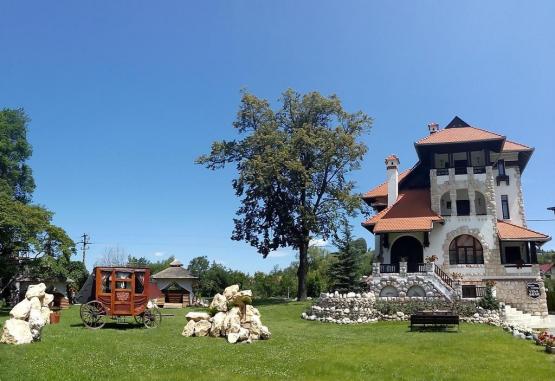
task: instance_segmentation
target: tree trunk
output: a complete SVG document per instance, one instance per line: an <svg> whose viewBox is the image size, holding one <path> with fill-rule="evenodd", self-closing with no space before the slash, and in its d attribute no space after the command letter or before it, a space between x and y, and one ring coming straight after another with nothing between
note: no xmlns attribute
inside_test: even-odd
<svg viewBox="0 0 555 381"><path fill-rule="evenodd" d="M307 296L307 284L308 266L309 268L308 259L308 247L309 245L308 238L304 239L299 247L299 265L297 274L298 276L298 283L297 300L306 300Z"/></svg>

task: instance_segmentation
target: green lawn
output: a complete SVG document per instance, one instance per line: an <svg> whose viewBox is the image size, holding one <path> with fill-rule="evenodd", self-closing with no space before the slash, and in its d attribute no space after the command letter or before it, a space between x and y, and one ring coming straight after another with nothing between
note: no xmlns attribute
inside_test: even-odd
<svg viewBox="0 0 555 381"><path fill-rule="evenodd" d="M180 334L185 323L184 310L170 310L177 316L163 320L161 328L149 330L134 326L108 325L97 331L88 330L81 325L77 308L63 311L60 324L48 326L43 330L43 342L22 346L0 345L0 380L199 380L300 379L323 380L520 380L553 380L555 373L555 356L546 354L531 342L514 338L497 327L463 324L460 333L430 332L408 332L406 323L381 322L376 324L353 326L340 326L300 320L299 316L306 304L290 303L286 304L268 304L259 306L264 324L268 325L273 335L271 340L245 344L230 345L224 339L206 338L184 338ZM7 319L4 313L0 320Z"/></svg>

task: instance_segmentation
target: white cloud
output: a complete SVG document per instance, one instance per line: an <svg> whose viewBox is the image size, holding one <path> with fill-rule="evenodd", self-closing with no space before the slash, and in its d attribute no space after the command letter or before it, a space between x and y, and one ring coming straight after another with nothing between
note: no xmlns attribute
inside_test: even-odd
<svg viewBox="0 0 555 381"><path fill-rule="evenodd" d="M312 247L324 247L328 246L328 244L326 240L322 239L312 239L311 241L310 239L309 246Z"/></svg>
<svg viewBox="0 0 555 381"><path fill-rule="evenodd" d="M153 255L157 257L161 257L165 255L165 253L163 252L155 252Z"/></svg>

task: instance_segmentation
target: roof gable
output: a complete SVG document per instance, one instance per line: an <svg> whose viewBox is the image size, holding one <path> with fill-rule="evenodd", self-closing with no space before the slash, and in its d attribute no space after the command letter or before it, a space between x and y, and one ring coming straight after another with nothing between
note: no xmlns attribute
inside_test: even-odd
<svg viewBox="0 0 555 381"><path fill-rule="evenodd" d="M451 122L445 127L445 129L454 128L467 127L471 127L470 125L457 116L455 116Z"/></svg>
<svg viewBox="0 0 555 381"><path fill-rule="evenodd" d="M465 127L462 126L458 127L452 127L444 129L429 135L421 139L414 144L419 145L448 144L457 143L479 142L486 141L502 141L506 138L501 135L474 127Z"/></svg>

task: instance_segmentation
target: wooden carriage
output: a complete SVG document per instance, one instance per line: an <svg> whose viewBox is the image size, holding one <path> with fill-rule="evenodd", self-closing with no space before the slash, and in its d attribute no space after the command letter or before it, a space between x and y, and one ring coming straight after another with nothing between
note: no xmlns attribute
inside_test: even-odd
<svg viewBox="0 0 555 381"><path fill-rule="evenodd" d="M81 305L80 316L85 326L92 329L102 328L108 319L120 322L125 321L126 317L133 317L136 322L148 328L153 328L159 326L161 322L161 313L154 303L149 301L150 289L150 269L146 268L111 267L95 267L93 271L93 283L88 301Z"/></svg>

